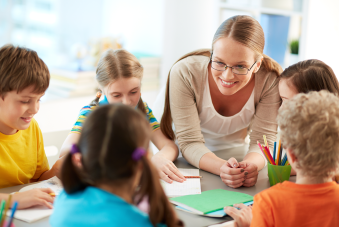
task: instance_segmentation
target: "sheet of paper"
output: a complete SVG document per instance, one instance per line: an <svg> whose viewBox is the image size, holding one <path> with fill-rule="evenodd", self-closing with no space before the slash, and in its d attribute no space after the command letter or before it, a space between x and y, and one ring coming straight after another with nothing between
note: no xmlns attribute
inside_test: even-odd
<svg viewBox="0 0 339 227"><path fill-rule="evenodd" d="M55 176L55 177L49 179L45 181L40 182L35 184L30 185L25 187L18 191L20 192L27 191L36 188L48 188L52 189L55 193L57 195L59 195L62 189L63 189L62 184L60 180L60 179Z"/></svg>
<svg viewBox="0 0 339 227"><path fill-rule="evenodd" d="M161 179L161 183L164 189L167 196L170 197L175 197L179 196L188 195L201 194L201 189L200 178L187 178L185 182L181 183L175 181L174 180L172 184L170 184L162 180ZM199 176L199 169L188 169L178 168L181 173L185 176Z"/></svg>
<svg viewBox="0 0 339 227"><path fill-rule="evenodd" d="M46 217L48 217L53 213L53 209L50 209L44 206L36 206L34 207L22 210L16 210L14 217L16 219L24 221L30 223L37 221ZM9 210L8 209L7 216L10 216L12 212L13 211Z"/></svg>

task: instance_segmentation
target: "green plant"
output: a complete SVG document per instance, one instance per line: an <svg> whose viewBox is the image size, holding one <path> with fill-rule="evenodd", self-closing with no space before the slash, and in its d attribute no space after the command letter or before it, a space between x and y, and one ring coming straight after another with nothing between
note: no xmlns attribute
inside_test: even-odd
<svg viewBox="0 0 339 227"><path fill-rule="evenodd" d="M290 43L290 52L293 54L298 54L299 52L299 40L292 40Z"/></svg>

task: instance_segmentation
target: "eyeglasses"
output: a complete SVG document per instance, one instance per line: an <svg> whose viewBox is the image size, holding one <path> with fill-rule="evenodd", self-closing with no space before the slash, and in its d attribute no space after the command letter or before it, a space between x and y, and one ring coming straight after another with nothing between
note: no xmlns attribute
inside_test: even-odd
<svg viewBox="0 0 339 227"><path fill-rule="evenodd" d="M230 68L234 74L243 75L247 75L248 73L253 67L257 62L257 60L248 70L248 68L241 66L236 66L230 67L232 66L227 66L227 65L221 62L217 61L212 61L212 54L210 59L211 63L211 67L216 70L219 71L226 71L227 68Z"/></svg>

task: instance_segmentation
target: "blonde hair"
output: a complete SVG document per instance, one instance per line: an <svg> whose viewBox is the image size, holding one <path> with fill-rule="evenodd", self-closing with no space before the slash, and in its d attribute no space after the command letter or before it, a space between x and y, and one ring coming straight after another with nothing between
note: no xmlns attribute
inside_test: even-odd
<svg viewBox="0 0 339 227"><path fill-rule="evenodd" d="M297 158L297 167L301 170L304 175L312 177L328 177L334 175L339 166L339 98L330 92L323 90L319 92L312 91L307 94L298 94L286 103L279 109L278 118L278 124L281 130L281 139L284 147L290 149Z"/></svg>
<svg viewBox="0 0 339 227"><path fill-rule="evenodd" d="M101 87L105 87L120 78L128 78L135 77L141 80L143 76L143 67L135 56L129 52L123 49L114 50L110 49L103 53L98 63L96 71L96 79L98 83ZM141 97L138 103L138 107L144 114L146 111ZM98 105L100 95L96 95L98 96L92 101L90 105L94 106Z"/></svg>
<svg viewBox="0 0 339 227"><path fill-rule="evenodd" d="M243 15L239 15L230 18L226 20L220 25L215 34L213 38L212 45L212 52L215 42L224 37L229 37L254 51L256 55L256 58L263 55L262 65L258 71L264 70L268 72L274 72L277 77L282 73L282 69L280 65L275 61L263 53L265 42L265 38L263 30L261 26L258 21L253 18L249 16ZM170 109L169 96L169 84L170 72L169 72L167 81L164 111L160 124L162 125L160 127L165 136L173 140L175 136L172 127L172 118ZM197 55L201 55L211 57L211 49L201 49L189 53L185 55L178 60L173 64L175 64L179 61L190 56Z"/></svg>
<svg viewBox="0 0 339 227"><path fill-rule="evenodd" d="M49 85L50 78L50 74L47 65L41 60L36 52L27 48L17 47L10 45L5 45L0 48L0 94L3 99L6 93L6 92L15 91L20 92L26 88L33 85L34 87L34 92L38 94L42 93L46 91Z"/></svg>

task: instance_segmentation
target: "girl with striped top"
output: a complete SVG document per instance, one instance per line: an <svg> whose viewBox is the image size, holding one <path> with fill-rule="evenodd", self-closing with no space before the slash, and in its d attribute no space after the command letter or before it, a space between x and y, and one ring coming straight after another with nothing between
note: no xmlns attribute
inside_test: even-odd
<svg viewBox="0 0 339 227"><path fill-rule="evenodd" d="M152 157L152 161L158 170L161 178L170 184L174 180L181 182L185 180L184 176L180 173L173 163L173 161L178 157L178 149L174 142L166 137L160 129L160 125L154 116L151 110L146 103L142 100L140 91L141 89L141 81L143 74L143 68L136 57L124 49L114 50L110 49L105 52L99 60L96 72L96 79L101 90L97 95L96 99L89 105L84 106L81 110L79 116L70 133L66 139L61 149L61 156L62 156L68 153L72 145L78 142L81 132L83 123L89 114L98 106L104 105L108 103L122 103L136 108L145 114L152 128L152 135L151 140L155 146L159 149L158 153ZM99 102L102 93L104 95L103 100Z"/></svg>

